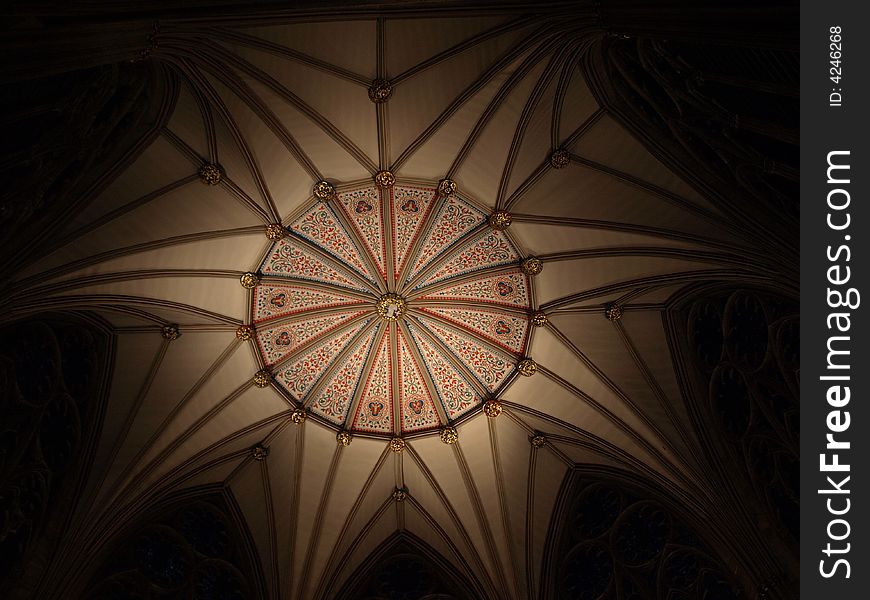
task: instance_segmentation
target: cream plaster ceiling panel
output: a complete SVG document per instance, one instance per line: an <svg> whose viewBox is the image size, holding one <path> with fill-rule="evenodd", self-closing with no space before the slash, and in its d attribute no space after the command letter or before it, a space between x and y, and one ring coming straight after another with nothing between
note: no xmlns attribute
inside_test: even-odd
<svg viewBox="0 0 870 600"><path fill-rule="evenodd" d="M242 34L255 37L270 42L297 54L303 54L315 59L370 78L375 77L377 31L375 18L347 21L318 21L315 26L310 22L293 23L270 26L245 27L231 30L231 34Z"/></svg>

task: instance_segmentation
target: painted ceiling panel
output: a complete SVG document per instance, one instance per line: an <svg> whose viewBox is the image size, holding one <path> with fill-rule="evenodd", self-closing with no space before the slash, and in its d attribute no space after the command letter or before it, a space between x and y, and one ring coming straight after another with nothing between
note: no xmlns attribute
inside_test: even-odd
<svg viewBox="0 0 870 600"><path fill-rule="evenodd" d="M110 468L102 497L145 503L149 494L225 478L256 541L273 597L320 600L333 597L382 542L403 528L424 540L494 597L524 600L539 590L540 558L555 496L570 462L615 467L685 487L691 485L690 447L683 451L663 400L686 422L659 304L695 281L734 274L748 251L733 227L598 108L562 37L538 38L524 48L524 35L545 25L539 15L454 13L450 18L389 13L381 19L316 18L251 27L227 25L159 47L181 82L181 94L165 131L45 247L46 255L21 274L11 311L96 309L118 329L114 379L95 466ZM434 65L425 60L512 19L522 24L481 41ZM374 103L366 92L379 66L394 87L384 103ZM112 507L97 504L81 508L82 523L111 517ZM608 302L618 302L626 311L616 325L603 317ZM569 142L570 163L550 162L553 149ZM165 323L179 323L181 337L171 341L160 336ZM220 167L218 183L198 174L205 162ZM462 105L450 106L474 82L483 84ZM587 366L559 338L559 331L592 362ZM160 347L166 350L151 380L146 377ZM268 456L247 454L259 442ZM530 255L544 261L539 274Z"/></svg>

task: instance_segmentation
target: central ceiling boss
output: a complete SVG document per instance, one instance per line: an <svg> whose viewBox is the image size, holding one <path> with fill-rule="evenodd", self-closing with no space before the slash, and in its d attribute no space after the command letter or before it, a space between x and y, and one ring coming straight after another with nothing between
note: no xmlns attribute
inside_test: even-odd
<svg viewBox="0 0 870 600"><path fill-rule="evenodd" d="M263 368L253 379L261 388L273 383L295 408L294 421L310 416L337 428L339 443L349 444L353 434L399 438L438 431L446 444L456 442L455 424L483 407L489 417L500 413L499 395L518 374L532 375L537 365L526 356L532 324L543 325L546 317L533 312L532 277L542 270L541 260L522 255L506 230L512 221L509 212L499 211L489 214L471 199L457 192L455 182L397 184L391 172L378 172L374 183L353 184L337 190L325 180L315 185L312 199L301 213L291 217L289 226L269 225L266 235L273 241L257 271L242 275L242 285L250 291L251 324L240 327L237 336L255 342ZM401 438L390 445L401 451Z"/></svg>

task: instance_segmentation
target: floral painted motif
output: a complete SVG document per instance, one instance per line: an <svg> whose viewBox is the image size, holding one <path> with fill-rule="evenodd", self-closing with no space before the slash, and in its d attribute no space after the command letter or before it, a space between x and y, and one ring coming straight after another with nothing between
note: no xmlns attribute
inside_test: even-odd
<svg viewBox="0 0 870 600"><path fill-rule="evenodd" d="M457 326L472 330L505 349L517 355L522 354L528 328L528 318L513 315L509 313L480 310L434 306L430 308L421 309L425 312L439 316Z"/></svg>
<svg viewBox="0 0 870 600"><path fill-rule="evenodd" d="M499 231L490 231L481 238L474 238L456 252L438 269L425 281L417 285L415 289L420 289L440 281L485 268L489 268L518 261L521 258L503 232Z"/></svg>
<svg viewBox="0 0 870 600"><path fill-rule="evenodd" d="M409 330L424 359L425 365L434 383L436 390L449 418L454 419L459 417L481 401L471 384L466 380L441 351L431 344L421 335L420 330L409 323Z"/></svg>
<svg viewBox="0 0 870 600"><path fill-rule="evenodd" d="M375 329L357 342L348 356L321 388L320 391L310 404L311 410L321 415L336 425L342 425L347 415L351 402L359 384L365 360L369 353L373 342L379 330Z"/></svg>
<svg viewBox="0 0 870 600"><path fill-rule="evenodd" d="M256 288L254 294L254 304L255 322L260 323L281 316L291 315L310 310L314 306L321 308L332 308L356 304L361 304L366 301L334 291L326 292L307 287L295 286L281 286L263 285Z"/></svg>
<svg viewBox="0 0 870 600"><path fill-rule="evenodd" d="M356 311L311 318L305 318L301 316L296 320L283 323L267 328L257 330L257 340L266 364L271 365L279 361L284 357L296 351L304 345L334 330L353 318L365 314L365 311Z"/></svg>
<svg viewBox="0 0 870 600"><path fill-rule="evenodd" d="M394 258L395 270L397 280L403 264L407 259L407 254L420 232L428 214L436 194L435 188L423 188L397 185L392 188L391 194L393 218Z"/></svg>
<svg viewBox="0 0 870 600"><path fill-rule="evenodd" d="M368 279L373 280L372 276L361 257L361 253L351 237L338 220L328 206L322 203L318 203L294 222L290 227L292 231L311 241L349 266Z"/></svg>
<svg viewBox="0 0 870 600"><path fill-rule="evenodd" d="M322 341L278 373L277 378L284 388L297 400L303 400L306 394L327 369L335 358L353 339L365 326L369 321L366 320L342 331Z"/></svg>
<svg viewBox="0 0 870 600"><path fill-rule="evenodd" d="M420 316L419 321L451 350L480 381L490 392L495 392L515 367L515 359L502 352L497 352L488 348L469 335L444 326L432 319Z"/></svg>
<svg viewBox="0 0 870 600"><path fill-rule="evenodd" d="M421 300L480 302L526 308L530 306L528 290L528 280L526 275L518 271L488 277L450 286L440 287L421 298Z"/></svg>
<svg viewBox="0 0 870 600"><path fill-rule="evenodd" d="M367 187L338 194L339 203L355 229L358 236L379 269L382 278L386 277L385 256L385 249L386 237L383 230L383 210L379 191L376 186L372 185Z"/></svg>
<svg viewBox="0 0 870 600"><path fill-rule="evenodd" d="M447 431L454 420L481 406L490 395L501 393L520 359L527 356L532 294L531 280L520 268L520 254L505 234L487 226L487 216L468 199L456 194L436 194L435 186L412 186L399 183L380 188L367 182L315 202L289 227L287 236L274 242L257 273L252 275L251 320L241 327L255 339L264 364L275 374L269 381L305 406L311 415L351 436L354 432L389 437L430 430Z"/></svg>
<svg viewBox="0 0 870 600"><path fill-rule="evenodd" d="M287 237L274 244L260 271L265 275L269 275L307 280L349 288L361 291L370 291L367 287L345 275L337 269L325 262L319 257L298 245L294 245Z"/></svg>
<svg viewBox="0 0 870 600"><path fill-rule="evenodd" d="M377 353L363 391L353 424L353 430L383 433L392 433L393 429L392 422L392 360L389 341L389 330L383 327L384 333L378 347Z"/></svg>
<svg viewBox="0 0 870 600"><path fill-rule="evenodd" d="M408 347L403 335L399 332L398 346L399 350L400 400L402 419L403 431L414 431L440 426L440 420L437 414L431 397L420 372L417 363Z"/></svg>
<svg viewBox="0 0 870 600"><path fill-rule="evenodd" d="M472 230L486 221L486 215L469 204L452 195L443 202L440 208L431 221L431 225L423 240L417 259L409 275L409 280L440 256L455 242Z"/></svg>

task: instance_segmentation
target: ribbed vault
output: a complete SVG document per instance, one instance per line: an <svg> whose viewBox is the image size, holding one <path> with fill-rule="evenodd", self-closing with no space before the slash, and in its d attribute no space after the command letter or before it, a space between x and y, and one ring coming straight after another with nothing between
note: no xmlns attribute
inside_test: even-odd
<svg viewBox="0 0 870 600"><path fill-rule="evenodd" d="M92 310L110 323L117 336L111 391L92 469L62 552L89 561L133 515L167 495L197 486L220 485L234 497L264 572L266 598L324 599L357 585L351 580L364 560L400 531L421 541L444 568L460 566L485 598L539 598L550 518L564 474L578 464L621 470L654 483L699 510L706 527L737 539L756 539L745 528L729 531L729 502L710 478L677 374L662 316L675 292L708 280L778 285L782 278L772 261L758 260L754 239L730 217L668 169L598 104L582 74L579 60L600 35L591 5L564 12L531 8L333 13L171 21L161 25L145 56L177 82L169 115L153 142L52 235L30 250L2 298L6 319L52 310ZM452 353L449 365L488 409L450 412L447 402L419 429L389 426L379 437L354 424L350 410L366 403L365 388L348 395L345 416L330 422L311 396L293 396L274 376L259 299L270 302L281 294L298 294L315 327L361 327L352 341L409 353L418 368L422 394L444 397L424 347L444 356L463 343L449 334L472 330L491 356L503 356L510 368L489 388L471 360ZM292 229L302 215L321 200L361 246L366 234L341 202L343 193L358 192L372 210L394 210L389 193L426 188L431 199L466 198L480 215L472 240L499 235L514 249L509 261L476 264L458 247L424 234L407 241L414 257L433 257L406 268L385 246L333 251ZM463 319L461 311L479 308L481 295L509 277L530 282L524 303L494 307L528 330L521 342L499 341ZM356 286L277 277L262 260L290 239ZM399 275L409 273L408 316L431 324L419 343L402 345L420 324L365 322L379 296L394 291ZM775 570L755 540L736 560L743 584L751 585ZM42 590L84 590L89 583L71 563L50 570ZM353 343L335 351L362 376L377 369L378 351L358 354ZM456 258L454 279L426 278ZM343 368L338 362L315 387L321 393ZM415 293L430 294L431 305L414 307ZM444 179L456 184L451 195L435 191ZM397 382L400 362L384 362ZM365 315L354 315L353 303L365 303ZM434 215L431 228L454 217ZM336 430L357 430L353 436L336 438Z"/></svg>

